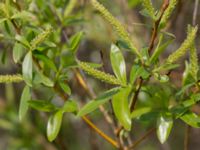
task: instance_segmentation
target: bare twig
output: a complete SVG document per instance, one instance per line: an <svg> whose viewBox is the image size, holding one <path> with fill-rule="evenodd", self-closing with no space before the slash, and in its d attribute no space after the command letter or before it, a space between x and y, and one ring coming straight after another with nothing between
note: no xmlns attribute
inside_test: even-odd
<svg viewBox="0 0 200 150"><path fill-rule="evenodd" d="M128 150L132 150L133 149L138 145L145 139L152 134L155 130L155 128L151 128L153 129L148 130L145 134L132 144L128 149Z"/></svg>
<svg viewBox="0 0 200 150"><path fill-rule="evenodd" d="M94 92L93 91L86 82L83 78L79 70L74 70L75 76L79 83L82 87L92 99L96 98L96 96ZM103 106L100 106L99 108L101 112L102 112L104 116L106 121L108 122L106 123L109 123L113 129L113 130L115 129L114 124L112 119L109 115L108 113Z"/></svg>
<svg viewBox="0 0 200 150"><path fill-rule="evenodd" d="M191 128L189 127L191 126L186 125L185 131L184 144L184 150L188 150L189 142L189 133Z"/></svg>
<svg viewBox="0 0 200 150"><path fill-rule="evenodd" d="M117 142L115 141L104 133L98 128L85 116L82 117L82 118L88 125L90 127L94 130L107 141L113 145L114 147L118 148L119 147Z"/></svg>
<svg viewBox="0 0 200 150"><path fill-rule="evenodd" d="M144 80L141 78L139 78L138 81L138 86L135 93L131 103L131 108L130 106L131 113L133 111L136 104L136 102L138 98L139 93L142 86Z"/></svg>
<svg viewBox="0 0 200 150"><path fill-rule="evenodd" d="M12 18L11 22L17 34L21 34L21 28L19 27L18 26L14 20Z"/></svg>
<svg viewBox="0 0 200 150"><path fill-rule="evenodd" d="M195 0L195 4L193 14L193 26L197 25L196 24L197 14L198 10L199 0Z"/></svg>
<svg viewBox="0 0 200 150"><path fill-rule="evenodd" d="M162 4L160 17L155 21L153 30L150 43L148 51L149 51L149 55L153 49L156 38L157 37L158 29L160 22L165 11L169 5L169 0L164 0L163 4Z"/></svg>

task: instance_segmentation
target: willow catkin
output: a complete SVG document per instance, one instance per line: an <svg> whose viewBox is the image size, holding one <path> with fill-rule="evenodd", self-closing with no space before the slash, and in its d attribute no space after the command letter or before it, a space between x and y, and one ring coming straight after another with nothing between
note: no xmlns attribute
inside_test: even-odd
<svg viewBox="0 0 200 150"><path fill-rule="evenodd" d="M177 0L170 0L169 3L169 5L165 11L162 17L161 21L161 25L165 25L172 13L176 6L177 2Z"/></svg>
<svg viewBox="0 0 200 150"><path fill-rule="evenodd" d="M191 67L190 72L194 79L197 80L197 75L199 70L198 61L197 50L194 44L193 44L190 49L190 61Z"/></svg>
<svg viewBox="0 0 200 150"><path fill-rule="evenodd" d="M31 46L31 50L33 50L41 43L51 34L53 30L52 27L48 27L48 28L38 35L30 42Z"/></svg>
<svg viewBox="0 0 200 150"><path fill-rule="evenodd" d="M155 19L155 10L152 4L151 0L143 0L142 2L143 6L148 12L150 16L154 19Z"/></svg>
<svg viewBox="0 0 200 150"><path fill-rule="evenodd" d="M167 58L166 63L169 64L176 62L176 61L184 55L186 54L184 53L188 52L186 51L190 49L195 39L198 28L196 27L190 27L192 28L188 29L187 37L178 49Z"/></svg>
<svg viewBox="0 0 200 150"><path fill-rule="evenodd" d="M6 83L15 82L19 82L23 81L23 79L21 75L0 75L0 83Z"/></svg>
<svg viewBox="0 0 200 150"><path fill-rule="evenodd" d="M98 10L105 19L110 23L121 38L125 41L126 41L129 46L135 54L141 58L142 58L141 55L138 50L135 46L136 44L133 43L128 33L125 28L111 13L101 4L96 0L91 0L91 2L94 8Z"/></svg>
<svg viewBox="0 0 200 150"><path fill-rule="evenodd" d="M116 78L114 76L104 72L98 70L93 68L85 62L81 62L79 61L78 63L81 69L83 70L89 75L93 76L93 77L98 79L104 82L115 85L121 85L121 82Z"/></svg>

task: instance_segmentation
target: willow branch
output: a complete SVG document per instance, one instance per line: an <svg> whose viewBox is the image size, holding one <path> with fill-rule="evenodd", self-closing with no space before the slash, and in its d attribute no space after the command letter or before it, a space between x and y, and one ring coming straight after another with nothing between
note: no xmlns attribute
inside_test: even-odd
<svg viewBox="0 0 200 150"><path fill-rule="evenodd" d="M137 101L140 90L144 81L142 78L139 78L138 81L138 86L135 93L131 103L131 108L130 106L131 113L133 111L136 104L136 100Z"/></svg>
<svg viewBox="0 0 200 150"><path fill-rule="evenodd" d="M195 0L195 4L193 14L193 26L197 25L196 24L197 15L198 11L199 0Z"/></svg>
<svg viewBox="0 0 200 150"><path fill-rule="evenodd" d="M92 129L107 141L115 147L118 148L118 146L117 142L107 135L102 131L94 124L85 116L82 117L82 118L85 122L85 124L86 122L91 129ZM56 93L58 93L61 98L65 101L67 100L67 96L55 86L54 85L54 89ZM37 68L41 68L40 64L38 63L36 59L34 59L35 64L39 67ZM88 87L86 85L85 82L83 82L84 80L80 82L82 85L83 86L86 88ZM83 80L82 79L80 75L78 76L79 80Z"/></svg>
<svg viewBox="0 0 200 150"><path fill-rule="evenodd" d="M149 54L150 54L153 49L155 41L157 36L159 25L163 16L164 13L167 8L168 8L169 4L169 0L164 0L161 8L161 13L159 18L155 21L154 26L154 27L151 38L148 50ZM132 113L132 111L133 111L137 101L139 93L143 83L143 79L141 78L139 78L138 81L137 90L136 88L135 94L132 100L130 109Z"/></svg>
<svg viewBox="0 0 200 150"><path fill-rule="evenodd" d="M80 70L74 70L75 76L77 80L81 86L87 93L92 99L96 98L96 96L94 92L92 90L88 85L84 79L83 78L79 71ZM108 113L103 106L99 106L100 111L102 112L104 116L106 121L108 122L106 123L109 123L113 129L114 130L115 128L114 123L112 119Z"/></svg>
<svg viewBox="0 0 200 150"><path fill-rule="evenodd" d="M21 34L21 28L19 27L18 26L15 21L16 20L11 19L11 22L17 34Z"/></svg>
<svg viewBox="0 0 200 150"><path fill-rule="evenodd" d="M188 150L189 144L189 136L190 130L190 126L186 125L185 131L184 144L184 150Z"/></svg>
<svg viewBox="0 0 200 150"><path fill-rule="evenodd" d="M82 117L82 118L88 125L90 127L94 130L102 137L111 144L115 147L118 148L119 147L117 142L115 141L107 135L104 133L98 128L85 116Z"/></svg>
<svg viewBox="0 0 200 150"><path fill-rule="evenodd" d="M153 129L148 130L145 134L133 143L128 149L128 150L132 150L133 149L137 146L145 139L152 134L155 130L155 128L151 128Z"/></svg>
<svg viewBox="0 0 200 150"><path fill-rule="evenodd" d="M169 5L169 0L164 0L163 4L162 4L160 17L155 21L153 30L150 42L149 49L148 50L150 54L152 50L153 50L155 41L157 36L159 24L160 24L162 17L165 11Z"/></svg>

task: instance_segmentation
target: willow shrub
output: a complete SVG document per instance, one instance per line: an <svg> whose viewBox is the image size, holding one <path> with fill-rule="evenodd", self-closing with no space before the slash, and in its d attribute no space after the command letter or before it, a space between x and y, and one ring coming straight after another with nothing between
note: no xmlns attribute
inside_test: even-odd
<svg viewBox="0 0 200 150"><path fill-rule="evenodd" d="M15 75L0 75L0 83L19 82L24 82L25 85L21 95L19 110L19 119L23 120L27 113L28 109L33 109L50 114L47 124L47 136L49 141L54 141L59 132L62 122L63 115L66 113L73 113L75 117L81 117L87 122L90 120L85 116L100 108L104 112L110 112L110 108L102 106L111 104L117 123L120 128L120 136L124 137L123 133L134 131L133 122L137 120L139 122L145 121L152 124L156 127L158 139L161 143L165 142L169 136L175 120L181 120L190 126L200 128L200 117L190 109L200 101L199 86L199 70L197 52L195 45L195 39L198 27L188 25L187 32L187 36L178 49L173 51L168 57L161 61L160 57L166 49L175 39L169 35L163 32L176 5L177 0L170 0L169 4L165 2L160 10L156 10L153 6L150 0L143 0L142 5L144 8L143 13L155 23L152 39L149 47L139 48L132 40L124 25L117 20L105 7L96 0L88 0L91 4L112 27L114 31L118 34L121 44L116 41L110 44L110 58L113 74L107 73L99 69L102 65L78 60L76 56L80 41L85 37L82 31L68 37L65 32L66 28L76 24L83 22L78 13L72 15L72 12L77 3L77 0L70 0L69 2L59 1L30 0L19 4L17 1L7 0L0 3L0 13L1 45L8 46L12 46L13 61L21 67ZM92 100L79 108L79 99L75 100L71 98L77 94L76 91L71 92L71 88L68 84L68 74L71 72L76 73L79 69L83 70L88 75L107 84L110 84L111 89L106 89L97 96L92 96ZM66 102L61 107L52 102L53 98L46 100L41 100L32 96L35 89L41 89L47 87L56 94L61 95ZM177 87L170 78L171 72L182 66L177 61L187 54L185 53L190 53L190 60L186 62L185 72L183 72L182 85ZM135 56L135 59L131 61L132 67L129 75L127 74L126 63L122 51L127 50L129 54ZM87 85L81 77L81 74L77 74L77 78L84 90L89 91ZM110 140L111 144L118 148L123 146L119 143ZM108 141L110 139L103 137ZM158 42L154 41L158 38Z"/></svg>

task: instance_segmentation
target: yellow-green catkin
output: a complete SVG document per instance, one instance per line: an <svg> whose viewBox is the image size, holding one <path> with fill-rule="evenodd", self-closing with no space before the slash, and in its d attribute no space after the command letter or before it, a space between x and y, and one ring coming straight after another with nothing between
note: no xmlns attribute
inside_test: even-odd
<svg viewBox="0 0 200 150"><path fill-rule="evenodd" d="M31 50L33 50L41 43L50 35L53 31L52 27L48 27L48 28L38 35L32 40L30 44L31 44Z"/></svg>
<svg viewBox="0 0 200 150"><path fill-rule="evenodd" d="M170 0L169 5L165 11L162 17L161 22L162 25L165 25L171 15L173 11L176 6L177 2L177 0Z"/></svg>
<svg viewBox="0 0 200 150"><path fill-rule="evenodd" d="M151 0L143 0L142 3L143 3L143 7L147 10L150 16L154 19L155 19L155 10L152 4Z"/></svg>
<svg viewBox="0 0 200 150"><path fill-rule="evenodd" d="M195 39L198 28L196 27L191 27L191 29L188 29L187 38L185 40L178 49L167 58L166 63L169 64L176 62L176 61L184 55L186 54L184 53L188 52L186 51L190 49Z"/></svg>
<svg viewBox="0 0 200 150"><path fill-rule="evenodd" d="M64 18L68 17L73 10L76 5L77 1L78 0L70 0L68 4L65 9L64 14Z"/></svg>
<svg viewBox="0 0 200 150"><path fill-rule="evenodd" d="M21 75L0 75L0 83L9 83L13 82L11 83L15 82L19 82L23 81L23 79Z"/></svg>
<svg viewBox="0 0 200 150"><path fill-rule="evenodd" d="M125 41L126 41L129 46L133 51L135 54L141 58L142 58L138 50L135 46L135 45L132 41L128 33L125 28L111 13L101 4L96 0L90 0L94 8L98 10L101 14L113 27L121 38Z"/></svg>
<svg viewBox="0 0 200 150"><path fill-rule="evenodd" d="M190 63L191 67L190 72L194 79L197 80L197 76L199 68L198 63L197 49L196 48L194 44L193 44L190 49Z"/></svg>
<svg viewBox="0 0 200 150"><path fill-rule="evenodd" d="M85 62L81 62L79 61L78 63L81 69L83 70L89 75L93 76L93 77L98 79L104 82L115 85L121 85L121 82L116 78L112 75L106 73L93 68L87 63Z"/></svg>

